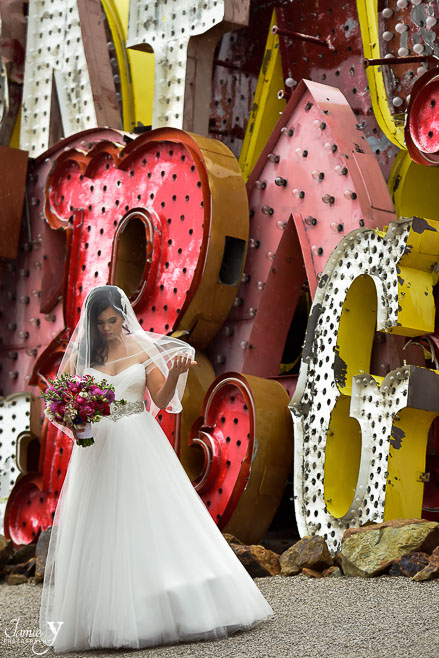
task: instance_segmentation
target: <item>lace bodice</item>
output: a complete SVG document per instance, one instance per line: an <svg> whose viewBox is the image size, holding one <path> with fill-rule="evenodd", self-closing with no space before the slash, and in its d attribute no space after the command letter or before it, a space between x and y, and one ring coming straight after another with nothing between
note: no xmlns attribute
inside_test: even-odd
<svg viewBox="0 0 439 658"><path fill-rule="evenodd" d="M146 377L144 365L139 363L135 363L115 375L110 375L91 367L87 368L83 373L92 375L98 384L103 378L115 387L115 392L116 400L123 398L128 401L144 401L146 385Z"/></svg>

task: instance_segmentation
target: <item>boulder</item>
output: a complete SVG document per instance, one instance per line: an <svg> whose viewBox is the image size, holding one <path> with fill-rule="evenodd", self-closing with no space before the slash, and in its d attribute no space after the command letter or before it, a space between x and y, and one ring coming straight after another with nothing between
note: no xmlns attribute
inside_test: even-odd
<svg viewBox="0 0 439 658"><path fill-rule="evenodd" d="M417 582L429 580L434 579L439 577L439 547L437 547L432 553L426 566L415 574L412 579Z"/></svg>
<svg viewBox="0 0 439 658"><path fill-rule="evenodd" d="M323 577L335 578L336 577L341 577L343 576L343 572L341 570L338 566L334 565L326 569L322 572Z"/></svg>
<svg viewBox="0 0 439 658"><path fill-rule="evenodd" d="M339 567L342 572L342 554L340 550L335 556L334 559L334 564Z"/></svg>
<svg viewBox="0 0 439 658"><path fill-rule="evenodd" d="M25 564L25 568L24 573L25 574L27 578L29 578L35 574L36 564L36 557L33 557L28 560Z"/></svg>
<svg viewBox="0 0 439 658"><path fill-rule="evenodd" d="M51 532L52 527L50 527L40 534L37 541L35 554L36 558L35 581L38 582L42 582L44 578L44 573L46 561L47 554Z"/></svg>
<svg viewBox="0 0 439 658"><path fill-rule="evenodd" d="M294 562L294 557L291 561L286 557L282 562L282 557L288 551L285 551L280 558L281 575L285 577L293 576L297 575L301 572L301 568Z"/></svg>
<svg viewBox="0 0 439 658"><path fill-rule="evenodd" d="M426 553L420 552L411 552L413 553L408 553L402 556L393 562L390 568L389 575L394 576L399 576L412 577L426 566L429 562L429 557Z"/></svg>
<svg viewBox="0 0 439 658"><path fill-rule="evenodd" d="M33 575L35 571L36 559L34 556L25 562L15 564L13 563L8 563L4 568L4 574L23 574L29 577Z"/></svg>
<svg viewBox="0 0 439 658"><path fill-rule="evenodd" d="M229 544L234 543L234 544L245 545L244 542L243 542L235 536L230 533L223 533L222 532L223 536Z"/></svg>
<svg viewBox="0 0 439 658"><path fill-rule="evenodd" d="M418 519L395 519L378 524L345 530L342 540L342 569L345 574L350 576L373 577L386 573L394 561L411 552L422 552L430 554L439 544L439 523Z"/></svg>
<svg viewBox="0 0 439 658"><path fill-rule="evenodd" d="M8 561L9 565L10 563L16 564L25 562L31 558L35 556L36 547L36 543L31 543L16 547Z"/></svg>
<svg viewBox="0 0 439 658"><path fill-rule="evenodd" d="M10 557L13 552L13 542L2 535L0 535L0 572L4 565L9 561Z"/></svg>
<svg viewBox="0 0 439 658"><path fill-rule="evenodd" d="M302 569L302 574L308 577L309 578L322 578L323 576L322 572L311 569L305 567L305 568Z"/></svg>
<svg viewBox="0 0 439 658"><path fill-rule="evenodd" d="M260 545L229 544L230 546L245 568L253 578L279 575L281 570L280 567L278 554Z"/></svg>
<svg viewBox="0 0 439 658"><path fill-rule="evenodd" d="M333 565L333 561L326 543L323 537L317 536L305 536L285 551L284 551L280 557L281 574L285 576L295 575L305 568L321 572L325 569Z"/></svg>
<svg viewBox="0 0 439 658"><path fill-rule="evenodd" d="M25 583L27 582L27 578L25 574L6 574L4 578L7 584L10 585L16 585L20 584Z"/></svg>

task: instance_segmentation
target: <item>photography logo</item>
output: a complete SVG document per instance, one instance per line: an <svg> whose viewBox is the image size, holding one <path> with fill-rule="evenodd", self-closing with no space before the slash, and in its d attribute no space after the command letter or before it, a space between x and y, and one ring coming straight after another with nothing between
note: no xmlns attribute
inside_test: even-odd
<svg viewBox="0 0 439 658"><path fill-rule="evenodd" d="M19 626L20 617L11 620L4 629L3 634L0 635L0 647L12 646L16 647L20 645L23 649L26 647L30 648L35 655L43 655L47 653L49 647L46 641L52 645L55 640L64 621L47 621L48 633L45 634L45 642L41 638L41 629L37 629L23 628Z"/></svg>

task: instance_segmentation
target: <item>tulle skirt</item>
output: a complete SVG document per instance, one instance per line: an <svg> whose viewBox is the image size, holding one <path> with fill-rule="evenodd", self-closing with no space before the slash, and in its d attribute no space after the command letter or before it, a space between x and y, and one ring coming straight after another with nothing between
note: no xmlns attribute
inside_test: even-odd
<svg viewBox="0 0 439 658"><path fill-rule="evenodd" d="M260 622L273 616L273 610L224 538L192 485L161 427L151 414L146 411L113 421L108 418L93 426L95 443L89 447L74 446L57 507L48 550L41 602L40 625L41 639L57 653L95 648L141 648L182 641L207 640L224 637L239 630L248 630Z"/></svg>

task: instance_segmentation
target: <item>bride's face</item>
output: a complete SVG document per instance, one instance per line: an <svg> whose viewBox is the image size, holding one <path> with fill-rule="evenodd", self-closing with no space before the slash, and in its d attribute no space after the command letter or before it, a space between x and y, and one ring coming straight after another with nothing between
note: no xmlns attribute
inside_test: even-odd
<svg viewBox="0 0 439 658"><path fill-rule="evenodd" d="M120 335L122 330L122 324L123 320L122 315L111 306L110 306L101 312L97 319L97 326L99 331L103 336L106 341L116 340Z"/></svg>

